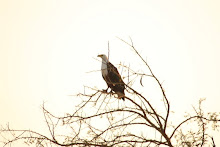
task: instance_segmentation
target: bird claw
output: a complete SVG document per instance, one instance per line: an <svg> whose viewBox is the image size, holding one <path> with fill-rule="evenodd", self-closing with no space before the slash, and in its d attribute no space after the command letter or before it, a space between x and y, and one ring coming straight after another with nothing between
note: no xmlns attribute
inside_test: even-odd
<svg viewBox="0 0 220 147"><path fill-rule="evenodd" d="M109 88L109 86L107 89L103 89L102 92L105 93L109 93L107 92ZM111 91L112 91L112 90L111 89Z"/></svg>
<svg viewBox="0 0 220 147"><path fill-rule="evenodd" d="M102 91L103 93L107 93L107 89L103 89Z"/></svg>
<svg viewBox="0 0 220 147"><path fill-rule="evenodd" d="M108 87L107 89L103 89L102 92L105 93L112 95L114 94L114 93L111 89L109 93L108 91Z"/></svg>

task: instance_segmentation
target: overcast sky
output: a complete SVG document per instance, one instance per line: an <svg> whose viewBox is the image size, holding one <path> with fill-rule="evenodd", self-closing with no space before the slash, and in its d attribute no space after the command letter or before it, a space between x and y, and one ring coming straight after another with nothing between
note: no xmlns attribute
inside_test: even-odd
<svg viewBox="0 0 220 147"><path fill-rule="evenodd" d="M41 105L45 102L48 109L55 113L73 112L74 98L67 95L75 94L82 91L84 85L95 86L101 89L106 86L99 71L95 72L88 72L99 70L102 64L97 60L97 55L101 53L108 53L107 46L110 41L110 61L116 65L123 63L135 68L142 67L138 59L130 49L116 37L129 41L130 36L133 40L134 44L143 57L147 59L155 74L163 83L168 98L170 99L172 111L178 112L182 114L186 111L192 111L192 105L196 105L200 98L207 98L204 105L205 111L220 112L219 104L220 102L220 32L220 1L216 0L209 1L203 0L186 0L182 1L170 0L161 0L157 1L143 0L113 0L109 1L105 0L64 0L60 1L50 0L46 1L42 0L33 1L25 0L12 0L8 1L0 1L0 66L1 70L0 75L0 126L9 122L12 127L17 128L23 128L41 130L47 126L44 123ZM218 146L220 138L215 138ZM146 78L143 83L147 85L148 81Z"/></svg>

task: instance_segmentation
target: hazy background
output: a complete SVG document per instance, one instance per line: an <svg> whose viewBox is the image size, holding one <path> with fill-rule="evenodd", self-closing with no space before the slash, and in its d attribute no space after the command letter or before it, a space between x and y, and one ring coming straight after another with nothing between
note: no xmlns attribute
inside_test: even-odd
<svg viewBox="0 0 220 147"><path fill-rule="evenodd" d="M97 54L103 53L107 54L107 42L110 41L110 61L116 65L120 63L129 64L134 67L139 66L139 62L134 56L129 47L116 38L116 36L129 41L129 35L132 39L136 47L147 60L154 72L163 83L168 97L171 103L171 110L183 115L185 111L192 112L192 105L197 105L199 98L206 98L204 107L206 111L219 112L220 94L220 42L220 1L216 0L209 1L203 0L187 0L183 1L167 0L152 1L148 0L113 0L109 1L105 0L64 0L60 1L50 0L46 1L42 0L33 1L25 0L9 0L0 2L0 110L0 125L10 124L13 128L32 129L42 132L46 132L46 125L44 121L41 106L44 101L46 107L52 112L59 114L73 111L74 97L67 96L83 91L83 85L95 86L101 89L106 86L101 76L100 72L87 73L87 72L100 69L101 64L97 59ZM214 137L217 146L220 142L218 137L220 133Z"/></svg>

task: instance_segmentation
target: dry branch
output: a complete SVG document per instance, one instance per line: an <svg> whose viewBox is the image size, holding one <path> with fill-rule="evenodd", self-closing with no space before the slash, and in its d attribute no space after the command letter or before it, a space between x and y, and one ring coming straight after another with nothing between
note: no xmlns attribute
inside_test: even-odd
<svg viewBox="0 0 220 147"><path fill-rule="evenodd" d="M115 98L115 93L106 91L91 87L85 87L87 92L77 94L76 97L82 101L75 107L74 112L65 114L64 116L57 116L46 109L45 105L43 104L42 108L45 120L50 136L43 135L32 130L20 130L12 129L8 126L1 129L1 135L3 139L4 146L10 145L19 140L24 140L28 144L35 144L41 146L53 145L62 146L103 146L157 146L161 145L166 146L183 146L187 145L192 146L198 145L203 146L211 144L215 146L214 138L207 134L207 125L213 123L215 128L217 128L220 121L218 118L219 114L211 113L205 114L201 106L202 101L199 102L199 108L194 108L195 114L191 116L190 115L177 125L173 127L168 125L172 123L169 122L170 112L170 104L161 82L159 80L153 72L149 64L144 60L142 56L134 46L134 43L130 37L130 44L124 40L119 38L123 42L127 44L142 61L151 74L136 72L128 66L120 64L118 65L128 70L127 76L122 77L128 80L127 84L125 84L127 93L125 99L125 103ZM158 107L153 105L145 96L132 86L132 76L140 77L140 84L144 89L142 81L144 76L152 78L155 80L162 94L165 113L161 114L157 112ZM197 122L197 129L191 129L187 132L182 130L185 124ZM63 127L71 132L70 134L61 134L57 130ZM96 121L103 121L103 125L97 125ZM150 135L153 130L157 136ZM11 138L7 138L7 133L11 135ZM108 41L108 55L110 51Z"/></svg>

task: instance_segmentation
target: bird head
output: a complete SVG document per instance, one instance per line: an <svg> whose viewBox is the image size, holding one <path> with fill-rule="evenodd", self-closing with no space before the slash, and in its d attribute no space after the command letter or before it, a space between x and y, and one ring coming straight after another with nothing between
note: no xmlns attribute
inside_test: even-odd
<svg viewBox="0 0 220 147"><path fill-rule="evenodd" d="M103 59L106 63L108 60L108 59L106 55L105 54L101 54L96 57L98 57L102 58L102 61Z"/></svg>

